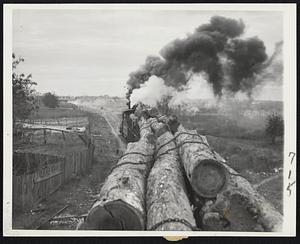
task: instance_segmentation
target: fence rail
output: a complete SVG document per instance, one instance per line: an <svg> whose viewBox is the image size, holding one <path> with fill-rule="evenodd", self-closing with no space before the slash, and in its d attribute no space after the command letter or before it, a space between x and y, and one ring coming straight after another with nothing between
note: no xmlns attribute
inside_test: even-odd
<svg viewBox="0 0 300 244"><path fill-rule="evenodd" d="M83 142L87 147L90 140L90 132L84 127L74 127L70 129L58 128L54 126L48 126L22 123L23 127L18 129L18 132L16 132L14 140L16 145L17 144L29 142L33 140L33 136L35 135L37 131L42 131L43 133L42 132L43 141L40 143L47 144L48 140L47 141L48 134L47 136L47 131L52 132L56 132L61 133L62 137L62 139L65 143L66 139L65 133L66 134L73 135L77 135L82 142Z"/></svg>
<svg viewBox="0 0 300 244"><path fill-rule="evenodd" d="M50 195L71 179L79 175L83 175L91 169L93 154L93 147L89 147L79 151L68 152L65 156L59 156L46 154L42 154L23 152L14 152L13 169L13 205L14 209L23 210L29 209Z"/></svg>

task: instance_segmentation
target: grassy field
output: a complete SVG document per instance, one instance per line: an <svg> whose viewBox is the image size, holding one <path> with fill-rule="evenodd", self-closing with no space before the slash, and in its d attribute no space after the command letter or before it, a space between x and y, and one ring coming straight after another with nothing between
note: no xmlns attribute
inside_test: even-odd
<svg viewBox="0 0 300 244"><path fill-rule="evenodd" d="M272 146L267 144L267 146L264 141L252 140L247 140L223 138L212 136L207 136L209 142L217 152L227 159L228 163L235 169L238 171L250 170L257 173L262 172L271 172L274 168L278 168L282 167L283 160L282 149L282 145L276 145Z"/></svg>
<svg viewBox="0 0 300 244"><path fill-rule="evenodd" d="M269 138L265 136L264 127L256 128L254 129L250 127L248 128L239 126L236 121L222 115L212 115L204 114L206 115L188 116L178 116L179 121L186 127L190 129L196 129L201 135L206 135L211 146L220 154L227 159L229 164L236 170L241 171L250 170L254 172L270 172L275 168L279 168L283 166L283 144L280 142L275 143L277 144L272 145Z"/></svg>
<svg viewBox="0 0 300 244"><path fill-rule="evenodd" d="M282 116L283 110L283 106L282 102L258 101L254 102L240 101L230 101L224 102L218 105L207 105L210 101L200 100L185 106L171 108L171 113L176 114L181 122L185 124L186 127L193 129L197 129L198 132L205 135L210 135L219 137L260 140L266 140L265 132L265 128L268 115L275 113Z"/></svg>
<svg viewBox="0 0 300 244"><path fill-rule="evenodd" d="M78 117L87 116L88 114L87 112L79 110L77 106L70 103L60 103L59 107L55 108L49 108L42 105L39 108L35 113L31 115L29 119L31 120L42 119L53 118L51 119L59 118Z"/></svg>

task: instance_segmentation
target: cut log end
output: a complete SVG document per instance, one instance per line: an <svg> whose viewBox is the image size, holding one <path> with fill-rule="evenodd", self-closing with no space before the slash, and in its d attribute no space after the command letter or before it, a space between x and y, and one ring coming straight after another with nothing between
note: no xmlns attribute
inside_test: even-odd
<svg viewBox="0 0 300 244"><path fill-rule="evenodd" d="M207 198L213 198L226 187L227 183L227 171L225 167L220 163L214 160L208 159L201 161L195 168L191 177L191 182L194 189L200 196Z"/></svg>
<svg viewBox="0 0 300 244"><path fill-rule="evenodd" d="M130 205L126 203L121 200L114 200L116 201L109 202L103 206L99 205L93 208L92 209L86 219L81 229L96 230L144 230L144 223L142 215L134 208Z"/></svg>

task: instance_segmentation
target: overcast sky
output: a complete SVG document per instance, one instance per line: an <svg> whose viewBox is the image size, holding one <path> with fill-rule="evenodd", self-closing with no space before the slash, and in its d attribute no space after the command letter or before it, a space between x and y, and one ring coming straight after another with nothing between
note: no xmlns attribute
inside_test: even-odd
<svg viewBox="0 0 300 244"><path fill-rule="evenodd" d="M280 12L242 12L200 11L130 10L24 10L13 10L13 51L18 56L25 57L25 62L18 67L20 71L32 74L33 80L38 83L37 90L42 93L50 91L60 95L100 95L104 94L120 96L124 96L126 81L130 72L136 70L144 61L147 55L158 55L161 48L172 40L182 37L191 32L198 26L208 22L213 15L220 15L238 19L242 18L246 25L244 37L257 36L264 41L269 55L273 52L274 44L282 39L282 16Z"/></svg>

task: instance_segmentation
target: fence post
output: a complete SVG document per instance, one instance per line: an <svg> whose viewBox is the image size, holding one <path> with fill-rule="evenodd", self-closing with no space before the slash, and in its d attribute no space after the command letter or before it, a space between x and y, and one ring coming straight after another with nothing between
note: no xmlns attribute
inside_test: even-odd
<svg viewBox="0 0 300 244"><path fill-rule="evenodd" d="M44 138L44 144L48 143L46 141L46 129L43 130Z"/></svg>
<svg viewBox="0 0 300 244"><path fill-rule="evenodd" d="M66 140L64 132L62 131L63 140L65 141Z"/></svg>
<svg viewBox="0 0 300 244"><path fill-rule="evenodd" d="M63 177L62 184L63 184L67 181L66 178L66 162L67 158L66 160L66 155L64 155L63 160L63 170L62 168L63 173Z"/></svg>

